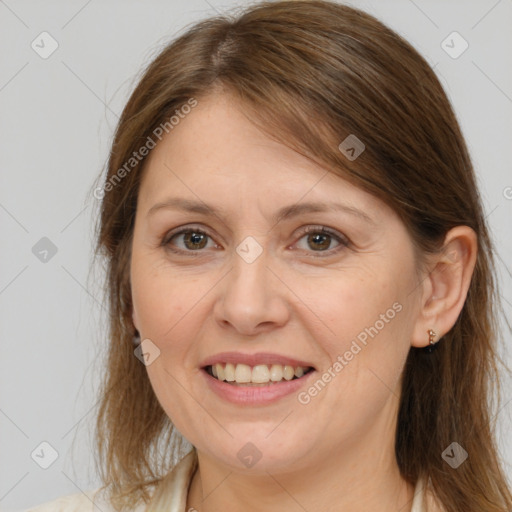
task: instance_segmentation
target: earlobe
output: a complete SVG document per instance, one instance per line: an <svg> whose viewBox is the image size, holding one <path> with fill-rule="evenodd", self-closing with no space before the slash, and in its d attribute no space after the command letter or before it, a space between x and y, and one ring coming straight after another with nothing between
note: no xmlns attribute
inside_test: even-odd
<svg viewBox="0 0 512 512"><path fill-rule="evenodd" d="M446 234L443 248L431 258L430 272L423 280L423 294L418 318L415 327L411 344L416 347L423 347L430 346L433 338L435 343L446 334L452 328L460 314L465 302L476 262L477 248L477 239L476 234L469 226L458 226L453 228ZM431 335L430 330L435 332L435 336Z"/></svg>

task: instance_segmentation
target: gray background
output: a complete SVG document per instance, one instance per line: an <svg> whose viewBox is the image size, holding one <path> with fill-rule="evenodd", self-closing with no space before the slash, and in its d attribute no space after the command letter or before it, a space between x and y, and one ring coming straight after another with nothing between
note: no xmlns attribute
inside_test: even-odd
<svg viewBox="0 0 512 512"><path fill-rule="evenodd" d="M0 510L14 510L97 486L89 428L93 421L101 351L107 342L102 314L101 273L89 274L97 200L89 194L95 178L102 172L117 119L144 64L189 23L244 2L214 0L130 1L73 0L65 2L0 0L0 40L2 49L0 70L1 148L0 224L2 237L0 257L0 335L3 356L0 360ZM512 31L512 0L436 1L419 0L353 1L354 5L375 15L408 39L434 66L456 110L474 160L489 221L501 256L500 270L505 312L509 318L512 306L511 259L512 177L509 154L512 138ZM508 474L512 475L512 440L507 434L511 427L512 385L507 379L498 422L502 433L499 441ZM440 44L455 30L469 43L469 48L456 59L448 55ZM45 60L31 48L32 41L42 46L40 34L46 30L58 43L58 49ZM48 469L43 469L30 457L35 448L41 464L50 462L51 450L39 446L45 440L60 454ZM43 237L49 238L58 252L45 254ZM461 49L462 41L451 38L452 53ZM510 333L503 331L506 343L510 347ZM512 362L508 351L504 356L509 366ZM51 42L47 38L44 47L48 51Z"/></svg>

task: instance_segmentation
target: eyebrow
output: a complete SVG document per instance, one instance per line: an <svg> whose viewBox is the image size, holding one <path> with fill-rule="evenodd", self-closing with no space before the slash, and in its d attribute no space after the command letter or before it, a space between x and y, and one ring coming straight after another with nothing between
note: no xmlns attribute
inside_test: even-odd
<svg viewBox="0 0 512 512"><path fill-rule="evenodd" d="M342 211L352 215L370 224L375 224L375 221L363 211L354 207L340 203L324 202L319 203L311 202L303 202L283 207L273 216L276 223L307 213L311 213L335 211ZM177 197L171 197L162 202L157 203L148 210L147 216L152 215L159 210L166 209L180 210L205 215L215 215L224 220L228 216L226 210L220 207L216 208L203 202Z"/></svg>

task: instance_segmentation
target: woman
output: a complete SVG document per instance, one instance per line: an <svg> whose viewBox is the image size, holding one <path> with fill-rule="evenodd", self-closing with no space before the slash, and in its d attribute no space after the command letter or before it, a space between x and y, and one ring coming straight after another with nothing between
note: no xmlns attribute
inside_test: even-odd
<svg viewBox="0 0 512 512"><path fill-rule="evenodd" d="M122 114L111 151L106 180L93 194L103 198L97 249L108 261L111 343L97 428L104 488L94 496L100 510L199 511L281 510L455 512L510 511L512 500L496 449L489 405L498 360L496 352L496 292L494 286L492 248L468 152L451 107L432 69L408 43L368 14L329 1L267 2L249 8L232 21L220 17L200 22L171 44L150 64ZM91 500L83 495L62 499L34 510L92 510Z"/></svg>

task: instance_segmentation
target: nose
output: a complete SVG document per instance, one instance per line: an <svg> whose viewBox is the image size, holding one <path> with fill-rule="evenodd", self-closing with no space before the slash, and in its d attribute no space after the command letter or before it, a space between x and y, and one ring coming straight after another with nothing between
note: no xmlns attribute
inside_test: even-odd
<svg viewBox="0 0 512 512"><path fill-rule="evenodd" d="M231 328L239 334L250 336L273 330L286 324L290 315L289 304L287 298L287 287L275 276L276 272L269 269L267 259L263 254L252 263L248 263L235 254L233 268L222 281L222 285L217 289L218 295L214 308L214 316L217 322L224 328Z"/></svg>

